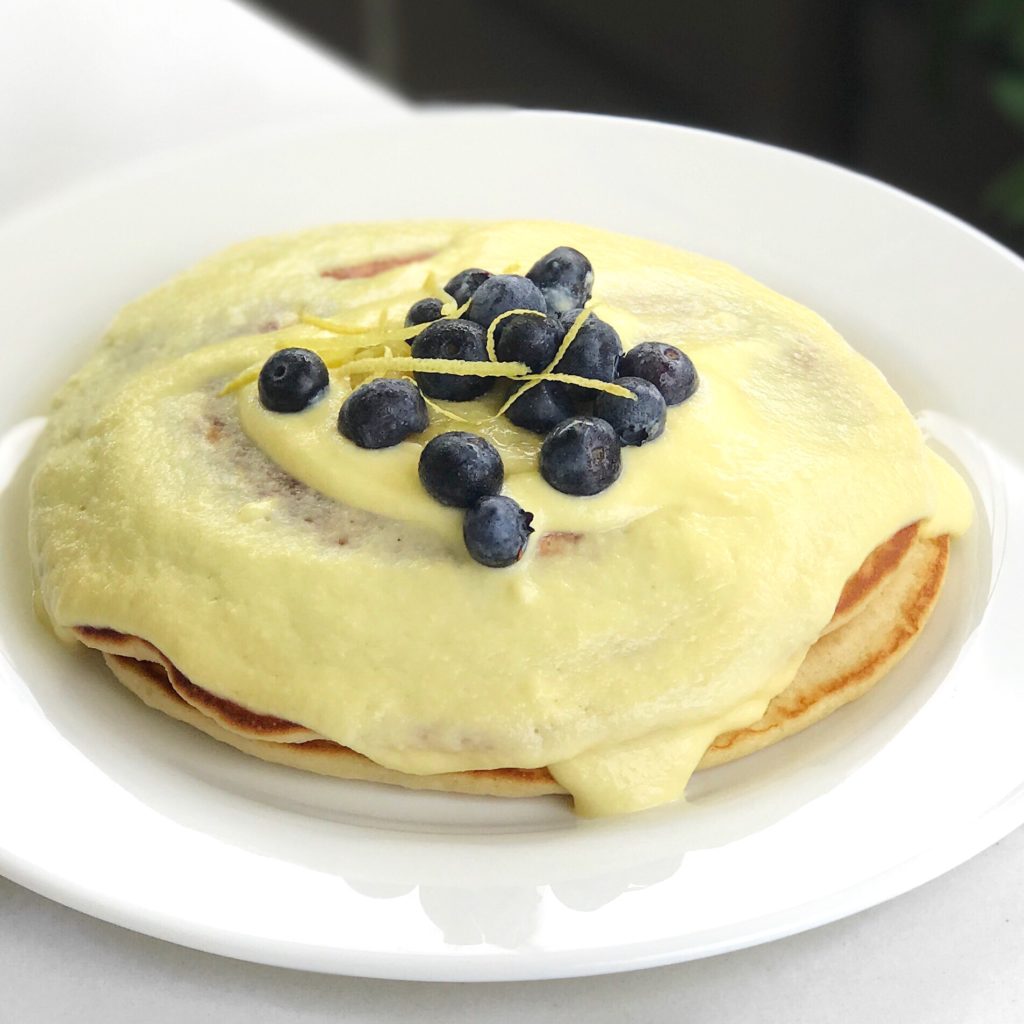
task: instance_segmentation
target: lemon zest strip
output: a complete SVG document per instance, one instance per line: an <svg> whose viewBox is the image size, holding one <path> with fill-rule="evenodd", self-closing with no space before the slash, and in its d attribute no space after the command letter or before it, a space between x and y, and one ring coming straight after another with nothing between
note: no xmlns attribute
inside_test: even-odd
<svg viewBox="0 0 1024 1024"><path fill-rule="evenodd" d="M369 326L340 323L302 312L298 316L300 322L341 337L344 341L330 342L320 338L300 339L290 339L285 343L277 346L277 350L290 347L297 347L297 343L320 356L330 368L336 368L344 364L346 358L356 355L362 350L403 342L407 344L429 324L423 324L383 331L379 325ZM258 379L264 360L249 367L226 384L217 394L222 397ZM468 301L461 306L453 308L449 316L456 319L470 306ZM381 310L381 322L385 318Z"/></svg>
<svg viewBox="0 0 1024 1024"><path fill-rule="evenodd" d="M223 386L218 393L218 397L223 397L257 380L263 364L259 363L249 367Z"/></svg>
<svg viewBox="0 0 1024 1024"><path fill-rule="evenodd" d="M344 324L302 313L299 317L300 321L333 334L347 336L375 336L377 340L373 343L383 343L401 341L407 341L416 336L427 324L422 324L399 328L384 329L378 324L371 326L357 326L349 324Z"/></svg>
<svg viewBox="0 0 1024 1024"><path fill-rule="evenodd" d="M442 303L441 314L443 318L454 319L460 318L468 309L472 300L470 299L460 306L456 306L454 298L450 297ZM425 323L422 327L429 326Z"/></svg>
<svg viewBox="0 0 1024 1024"><path fill-rule="evenodd" d="M543 317L546 315L538 310L524 309L513 309L503 312L494 318L487 330L486 341L486 345L488 357L491 362L496 362L497 360L495 349L495 333L497 325L505 319L517 314L525 314Z"/></svg>
<svg viewBox="0 0 1024 1024"><path fill-rule="evenodd" d="M590 308L583 308L566 333L557 351L547 367L534 379L524 384L522 388L510 395L495 414L496 417L506 413L516 399L543 379L552 379L552 373L567 351L592 311Z"/></svg>
<svg viewBox="0 0 1024 1024"><path fill-rule="evenodd" d="M304 312L298 315L299 321L336 335L353 336L378 333L386 336L385 341L409 340L413 338L428 326L430 322L406 327L386 328L386 312L383 307L380 312L378 323L371 325L363 325L349 324L315 316ZM468 309L471 299L460 306L454 306L454 300L450 299L442 307L442 317L453 319L460 317Z"/></svg>
<svg viewBox="0 0 1024 1024"><path fill-rule="evenodd" d="M468 424L473 422L473 421L446 408L426 396L421 394L421 396L427 406L441 415L457 422Z"/></svg>
<svg viewBox="0 0 1024 1024"><path fill-rule="evenodd" d="M299 339L290 339L288 343L276 346L275 353L286 348L301 347L313 352L321 358L328 367L340 365L347 359L369 348L376 347L374 343L368 343L365 338L346 337L343 341L334 341L321 338ZM266 361L265 358L252 364L223 386L217 396L222 397L256 381Z"/></svg>
<svg viewBox="0 0 1024 1024"><path fill-rule="evenodd" d="M308 313L302 312L297 316L300 322L316 327L334 334L343 335L356 335L363 334L372 329L364 325L346 324L318 317Z"/></svg>
<svg viewBox="0 0 1024 1024"><path fill-rule="evenodd" d="M588 388L631 400L636 400L636 395L628 389L620 385L595 379L560 373L553 373L549 374L528 374L518 379L534 384L544 381L553 381ZM526 386L514 395L513 399L518 398Z"/></svg>
<svg viewBox="0 0 1024 1024"><path fill-rule="evenodd" d="M418 358L410 356L395 356L390 358L374 357L354 360L337 367L346 375L370 373L380 369L402 372L421 372L463 376L476 376L521 378L529 374L529 367L520 362L480 362L434 358ZM324 360L331 367L331 360Z"/></svg>
<svg viewBox="0 0 1024 1024"><path fill-rule="evenodd" d="M584 308L573 322L548 366L539 373L532 373L526 364L514 361L498 362L494 349L494 328L503 319L516 314L546 315L535 310L518 309L506 311L494 319L487 332L488 362L420 358L391 354L390 342L404 342L424 328L426 324L389 332L372 328L356 328L306 314L300 314L300 321L343 336L347 343L333 342L317 345L314 339L309 346L331 369L339 370L346 377L360 374L425 372L463 376L504 377L522 382L522 386L506 400L491 419L497 419L528 389L545 380L570 384L633 400L637 397L629 390L616 384L554 371L592 310ZM257 380L264 360L244 370L221 389L218 395L223 396ZM359 351L381 346L385 354L352 359ZM462 422L471 422L433 403L428 403L441 414ZM459 316L469 306L469 301L454 311Z"/></svg>

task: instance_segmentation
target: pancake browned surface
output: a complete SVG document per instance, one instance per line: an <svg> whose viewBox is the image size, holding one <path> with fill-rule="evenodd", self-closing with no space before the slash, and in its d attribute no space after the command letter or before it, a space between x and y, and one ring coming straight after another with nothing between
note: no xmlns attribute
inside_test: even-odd
<svg viewBox="0 0 1024 1024"><path fill-rule="evenodd" d="M817 722L841 706L863 695L907 652L924 625L938 597L948 561L948 537L921 539L915 525L901 531L871 554L844 590L833 620L810 651L792 683L772 701L763 717L748 727L720 735L705 754L702 769L731 761L784 739ZM76 632L84 644L101 651L115 677L147 704L243 752L265 760L329 776L394 784L410 788L513 797L564 792L545 769L510 768L419 776L392 771L347 748L317 736L302 726L253 712L218 697L191 683L155 648L143 640L108 629L81 627Z"/></svg>

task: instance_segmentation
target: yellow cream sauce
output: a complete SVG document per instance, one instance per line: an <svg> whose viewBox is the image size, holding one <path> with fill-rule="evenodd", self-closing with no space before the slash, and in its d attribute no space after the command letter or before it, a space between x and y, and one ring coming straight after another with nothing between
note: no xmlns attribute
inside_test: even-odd
<svg viewBox="0 0 1024 1024"><path fill-rule="evenodd" d="M971 501L961 478L926 447L914 420L878 370L851 349L821 318L723 264L654 244L576 226L545 223L426 223L348 226L247 243L210 260L124 310L99 351L58 397L33 492L32 537L41 601L59 631L80 624L110 627L149 639L199 685L259 712L285 717L408 774L547 765L586 815L628 812L678 798L711 739L759 719L829 620L844 582L873 548L910 522L923 520L926 533L961 533L970 523ZM640 340L670 341L692 356L702 381L693 399L670 411L664 436L641 448L624 448L622 478L600 496L573 498L552 490L536 472L538 439L493 416L502 395L445 407L471 422L454 422L435 409L428 432L383 452L361 450L336 433L337 412L352 383L336 372L327 395L303 414L271 414L258 405L255 384L216 398L224 383L283 345L323 343L326 335L296 321L302 311L351 323L398 324L411 302L467 265L520 270L561 243L580 248L594 262L596 311L618 329L626 349ZM479 430L498 445L506 464L506 491L537 517L529 557L506 571L476 566L461 547L459 513L433 503L418 483L416 464L423 442L444 429ZM359 281L320 277L326 267L433 249L436 255ZM581 535L557 553L542 555L540 538L551 531Z"/></svg>

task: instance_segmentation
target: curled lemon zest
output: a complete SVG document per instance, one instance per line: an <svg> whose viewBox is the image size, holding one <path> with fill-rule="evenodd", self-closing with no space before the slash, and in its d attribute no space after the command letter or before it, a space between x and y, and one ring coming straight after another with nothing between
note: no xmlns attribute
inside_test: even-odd
<svg viewBox="0 0 1024 1024"><path fill-rule="evenodd" d="M468 309L471 299L460 305L456 305L454 297L449 294L440 283L435 274L432 272L428 275L429 287L425 286L427 297L433 297L441 300L441 317L454 319L459 318Z"/></svg>
<svg viewBox="0 0 1024 1024"><path fill-rule="evenodd" d="M336 340L320 338L298 339L293 338L284 343L275 345L275 352L294 347L304 348L318 355L328 367L340 365L349 359L367 350L378 346L365 336L358 338L351 336ZM256 381L266 361L265 357L249 366L221 388L217 396L222 397Z"/></svg>
<svg viewBox="0 0 1024 1024"><path fill-rule="evenodd" d="M547 367L532 380L526 383L517 391L508 397L496 413L496 417L506 413L516 399L528 390L544 379L550 379L555 368L561 360L576 337L593 309L584 307L566 333L557 351Z"/></svg>
<svg viewBox="0 0 1024 1024"><path fill-rule="evenodd" d="M548 366L539 373L532 373L526 364L515 361L497 361L494 345L494 329L501 320L516 314L545 316L537 310L518 309L502 312L490 325L487 332L488 362L425 358L392 354L392 343L406 343L427 326L426 324L400 329L358 328L306 314L300 314L300 321L341 336L345 340L310 339L307 347L321 358L329 369L335 370L345 377L391 373L433 373L463 376L504 377L521 383L521 387L508 397L491 419L497 419L528 389L545 380L570 384L633 400L637 397L630 391L616 384L554 371L592 310L585 307L573 322ZM218 394L223 397L257 380L265 359L248 367L225 385ZM441 414L461 422L470 422L463 417L433 403L428 403ZM453 310L452 316L459 316L469 306L469 301ZM359 356L370 349L380 349L383 355ZM276 348L295 347L295 338ZM382 310L381 325L386 321Z"/></svg>
<svg viewBox="0 0 1024 1024"><path fill-rule="evenodd" d="M446 418L462 423L469 424L473 421L443 406L424 395L421 396L428 407Z"/></svg>
<svg viewBox="0 0 1024 1024"><path fill-rule="evenodd" d="M456 306L454 298L449 297L442 303L441 312L442 318L455 319L460 318L467 310L472 300L468 300L460 306Z"/></svg>
<svg viewBox="0 0 1024 1024"><path fill-rule="evenodd" d="M292 338L277 346L277 350L299 344L320 356L330 368L337 368L353 357L366 350L382 347L387 351L392 344L409 343L429 324L421 324L398 328L386 328L386 311L382 307L377 324L371 326L342 323L303 312L298 315L298 321L339 337L337 341L328 341L322 338L298 339ZM247 368L229 382L218 392L219 396L227 395L257 380L264 360ZM443 315L449 318L458 318L467 310L469 301L457 307L451 299L448 312ZM401 358L388 354L387 358Z"/></svg>
<svg viewBox="0 0 1024 1024"><path fill-rule="evenodd" d="M548 373L552 372L564 356L572 343L575 339L592 310L584 307L574 320L564 337L554 357L542 373Z"/></svg>
<svg viewBox="0 0 1024 1024"><path fill-rule="evenodd" d="M342 341L325 340L313 341L307 347L318 355L329 365L339 365L340 361L354 357L371 349L382 347L389 347L386 341L380 340L380 336L367 336L357 339L353 338Z"/></svg>
<svg viewBox="0 0 1024 1024"><path fill-rule="evenodd" d="M517 314L525 314L543 317L546 315L538 310L524 309L514 309L503 312L496 316L487 329L486 342L487 352L489 360L493 362L497 361L495 350L495 333L497 325L503 320Z"/></svg>

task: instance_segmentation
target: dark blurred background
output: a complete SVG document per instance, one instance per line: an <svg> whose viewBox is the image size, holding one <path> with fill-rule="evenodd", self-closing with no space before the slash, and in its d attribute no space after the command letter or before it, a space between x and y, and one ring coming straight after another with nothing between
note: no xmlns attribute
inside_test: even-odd
<svg viewBox="0 0 1024 1024"><path fill-rule="evenodd" d="M262 0L259 5L320 41L412 100L502 104L633 115L739 134L823 157L891 182L946 208L1024 251L1024 0L643 0L605 4L582 0Z"/></svg>

